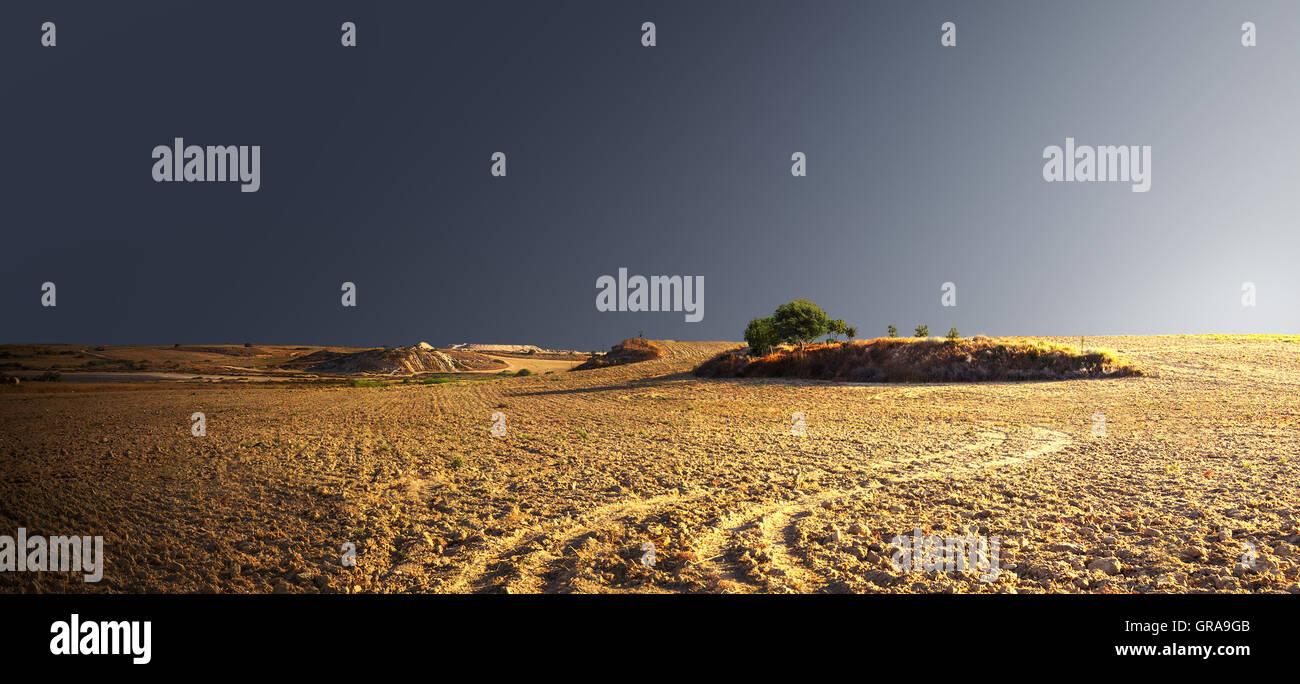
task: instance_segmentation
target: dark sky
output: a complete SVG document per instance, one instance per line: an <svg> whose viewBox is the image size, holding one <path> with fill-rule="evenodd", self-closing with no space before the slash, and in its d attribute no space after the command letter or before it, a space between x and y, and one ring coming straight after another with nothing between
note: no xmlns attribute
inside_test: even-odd
<svg viewBox="0 0 1300 684"><path fill-rule="evenodd" d="M676 339L739 339L746 322L793 298L808 297L873 337L890 324L996 335L1294 332L1300 319L1300 134L1300 6L1293 2L718 2L697 2L268 3L264 2L6 2L0 13L0 82L5 140L0 168L0 342L384 344L502 342L594 350L635 334ZM198 145L261 145L261 190L250 194L229 183L154 183L151 150L178 137ZM704 321L688 324L681 313L598 313L595 280L622 267L636 274L702 275L706 284ZM1152 190L1134 194L1127 183L1046 183L1042 151L1069 136L1083 144L1152 146ZM358 47L341 47L339 26L349 19L358 25ZM958 46L940 47L940 24L956 21ZM358 284L357 308L340 306L341 282ZM56 21L58 47L40 46L40 24ZM507 178L489 176L494 151L508 154ZM958 307L939 306L944 281L957 283ZM640 25L656 21L658 46L642 48ZM1256 22L1259 46L1241 47L1243 21ZM40 285L58 286L58 307L40 307ZM790 156L807 153L808 176L792 178ZM1258 306L1241 306L1241 285L1256 282Z"/></svg>

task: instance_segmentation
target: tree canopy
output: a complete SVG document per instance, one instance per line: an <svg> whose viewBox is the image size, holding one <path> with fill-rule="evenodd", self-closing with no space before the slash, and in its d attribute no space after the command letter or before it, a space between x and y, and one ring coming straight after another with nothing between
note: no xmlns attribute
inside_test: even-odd
<svg viewBox="0 0 1300 684"><path fill-rule="evenodd" d="M777 307L772 316L751 320L745 331L745 337L753 354L761 354L769 348L782 343L803 345L824 335L832 337L842 335L850 339L857 336L856 328L847 324L841 319L832 319L821 307L806 299L798 299Z"/></svg>

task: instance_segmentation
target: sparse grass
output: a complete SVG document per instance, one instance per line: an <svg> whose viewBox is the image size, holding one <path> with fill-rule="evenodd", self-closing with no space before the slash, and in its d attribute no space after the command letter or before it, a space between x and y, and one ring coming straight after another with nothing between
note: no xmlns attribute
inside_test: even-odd
<svg viewBox="0 0 1300 684"><path fill-rule="evenodd" d="M1251 341L1275 341L1289 343L1300 343L1300 335L1272 334L1247 334L1239 335L1217 334L1209 334L1207 337L1214 340L1233 341L1240 343Z"/></svg>

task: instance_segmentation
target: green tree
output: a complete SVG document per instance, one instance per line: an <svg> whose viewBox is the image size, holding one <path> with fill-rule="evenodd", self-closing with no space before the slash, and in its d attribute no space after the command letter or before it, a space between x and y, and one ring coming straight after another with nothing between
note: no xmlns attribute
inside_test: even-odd
<svg viewBox="0 0 1300 684"><path fill-rule="evenodd" d="M776 345L779 341L773 328L773 320L770 316L751 320L745 331L744 338L749 345L751 355L757 356L762 354L768 349Z"/></svg>
<svg viewBox="0 0 1300 684"><path fill-rule="evenodd" d="M806 343L825 335L831 340L841 335L851 339L857 336L858 330L841 319L833 319L820 307L807 299L798 299L778 307L772 316L750 320L744 335L752 355L762 354L768 349L782 343L798 344L802 353Z"/></svg>
<svg viewBox="0 0 1300 684"><path fill-rule="evenodd" d="M898 332L896 327L892 325L888 325L888 337L893 338L898 338Z"/></svg>
<svg viewBox="0 0 1300 684"><path fill-rule="evenodd" d="M772 318L774 331L780 340L792 343L798 343L802 352L805 344L828 332L831 322L826 312L819 306L806 299L798 299L778 307Z"/></svg>
<svg viewBox="0 0 1300 684"><path fill-rule="evenodd" d="M958 340L959 334L955 327L949 330L946 336L946 339L954 342Z"/></svg>
<svg viewBox="0 0 1300 684"><path fill-rule="evenodd" d="M850 338L857 337L858 332L857 328L853 328L841 319L836 319L827 324L827 342L833 342L842 335L846 338Z"/></svg>
<svg viewBox="0 0 1300 684"><path fill-rule="evenodd" d="M930 334L929 331L928 325L917 325L914 331L915 337L920 338L928 338Z"/></svg>

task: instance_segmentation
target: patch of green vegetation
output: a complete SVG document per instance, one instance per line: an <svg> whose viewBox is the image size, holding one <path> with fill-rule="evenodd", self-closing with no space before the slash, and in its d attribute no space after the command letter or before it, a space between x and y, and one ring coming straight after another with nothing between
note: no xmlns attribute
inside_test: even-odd
<svg viewBox="0 0 1300 684"><path fill-rule="evenodd" d="M351 386L355 388L370 387L387 387L388 383L376 380L360 379L353 379L350 383Z"/></svg>

